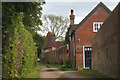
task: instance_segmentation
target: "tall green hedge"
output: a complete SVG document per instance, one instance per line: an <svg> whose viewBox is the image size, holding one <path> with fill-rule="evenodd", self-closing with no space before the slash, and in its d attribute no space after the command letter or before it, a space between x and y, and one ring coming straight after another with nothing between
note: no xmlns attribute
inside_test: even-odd
<svg viewBox="0 0 120 80"><path fill-rule="evenodd" d="M5 43L8 45L6 46L4 45L3 53L2 57L3 55L3 78L17 78L21 76L19 75L26 74L30 71L30 70L32 67L33 69L36 63L37 57L37 47L35 47L35 44L33 40L32 36L29 31L26 30L24 25L23 24L22 20L23 16L23 13L15 13L12 17L11 19L12 23L7 33L7 35L3 35L3 40L9 39L7 40L10 42Z"/></svg>

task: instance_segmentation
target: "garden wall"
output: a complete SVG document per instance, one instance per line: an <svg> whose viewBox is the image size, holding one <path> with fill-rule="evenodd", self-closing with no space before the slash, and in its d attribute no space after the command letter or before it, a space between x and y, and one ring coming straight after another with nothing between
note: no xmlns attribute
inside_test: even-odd
<svg viewBox="0 0 120 80"><path fill-rule="evenodd" d="M65 63L66 60L68 60L69 53L68 55L67 50L67 45L65 45L60 47L56 50L54 50L47 52L41 53L40 57L41 61L41 62L48 63L52 63L61 64Z"/></svg>

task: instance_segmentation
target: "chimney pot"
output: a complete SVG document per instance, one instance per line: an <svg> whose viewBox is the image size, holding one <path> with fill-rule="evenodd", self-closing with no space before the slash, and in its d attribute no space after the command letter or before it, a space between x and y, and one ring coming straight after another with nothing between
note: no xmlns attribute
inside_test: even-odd
<svg viewBox="0 0 120 80"><path fill-rule="evenodd" d="M74 20L75 16L73 13L73 9L71 9L70 21L70 25L74 24Z"/></svg>
<svg viewBox="0 0 120 80"><path fill-rule="evenodd" d="M73 9L71 9L71 15L73 15Z"/></svg>

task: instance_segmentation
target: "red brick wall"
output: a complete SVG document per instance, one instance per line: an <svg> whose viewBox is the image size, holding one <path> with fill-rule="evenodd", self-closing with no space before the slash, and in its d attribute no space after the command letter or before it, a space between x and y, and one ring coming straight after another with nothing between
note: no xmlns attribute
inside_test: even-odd
<svg viewBox="0 0 120 80"><path fill-rule="evenodd" d="M79 27L76 31L76 44L77 44L76 47L79 46L91 45L91 41L94 36L96 32L93 32L93 22L104 22L109 15L109 14L103 7L99 7L86 21L82 24L83 25ZM77 41L79 38L80 40L80 42Z"/></svg>
<svg viewBox="0 0 120 80"><path fill-rule="evenodd" d="M97 32L93 32L93 22L104 22L109 15L109 13L101 6L86 20L78 29L77 29L75 33L76 34L76 68L78 64L82 64L83 66L83 60L80 58L83 58L83 51L82 53L83 46L91 46L91 41L94 36L96 33ZM78 42L78 39L80 39L80 42ZM74 44L71 44L71 47L74 47L72 45ZM82 49L80 51L78 50L77 49ZM72 53L71 51L70 55Z"/></svg>

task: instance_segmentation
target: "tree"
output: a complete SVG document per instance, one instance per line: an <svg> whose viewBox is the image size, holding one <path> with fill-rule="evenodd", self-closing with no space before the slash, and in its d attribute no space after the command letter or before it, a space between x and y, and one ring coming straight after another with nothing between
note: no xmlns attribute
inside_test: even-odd
<svg viewBox="0 0 120 80"><path fill-rule="evenodd" d="M43 33L47 34L47 32L53 32L51 33L55 34L57 40L63 40L63 38L65 34L68 27L68 22L69 22L68 18L65 18L61 16L57 16L50 14L48 15L44 15L43 18L43 26L41 28Z"/></svg>
<svg viewBox="0 0 120 80"><path fill-rule="evenodd" d="M29 32L33 33L32 34L32 36L34 32L38 30L40 30L40 29L39 25L43 25L42 24L41 18L40 20L42 14L41 11L42 10L41 3L33 2L18 2L20 3L14 2L3 2L2 5L2 26L4 27L2 27L4 31L2 32L9 32L7 31L9 27L10 28L9 26L11 25L11 21L12 15L18 13L18 12L22 12L24 13L23 16L24 16L23 19L23 24L24 24L26 29L30 31Z"/></svg>
<svg viewBox="0 0 120 80"><path fill-rule="evenodd" d="M7 3L2 3L2 46L3 44L2 48L3 66L4 67L3 72L3 78L7 78L7 79L20 77L19 75L26 73L28 73L30 69L31 69L36 66L35 65L37 58L36 54L37 52L37 47L35 45L33 38L35 31L39 30L39 28L38 26L42 24L41 20L40 18L42 13L41 12L42 8L41 8L39 3L22 3L8 2L10 3L5 2Z"/></svg>
<svg viewBox="0 0 120 80"><path fill-rule="evenodd" d="M3 33L2 37L3 41L3 46L2 46L5 50L6 48L4 47L9 46L10 43L12 42L9 40L13 38L14 28L15 27L11 27L12 21L12 19L11 21L13 15L18 15L16 14L22 12L23 14L23 19L22 21L25 27L25 29L27 29L32 35L34 37L36 33L36 31L40 30L40 29L39 25L43 25L42 24L41 18L40 20L42 14L41 11L42 10L41 3L33 2L18 2L20 3L14 2L3 2L2 5L2 35Z"/></svg>

